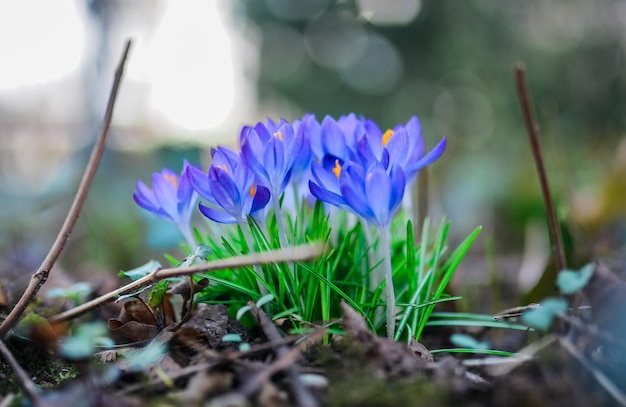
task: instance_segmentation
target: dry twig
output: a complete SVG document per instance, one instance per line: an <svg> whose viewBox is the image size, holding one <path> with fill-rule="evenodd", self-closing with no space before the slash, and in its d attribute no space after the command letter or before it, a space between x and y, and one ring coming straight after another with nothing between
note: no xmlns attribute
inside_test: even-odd
<svg viewBox="0 0 626 407"><path fill-rule="evenodd" d="M564 270L567 266L560 228L554 204L549 186L540 146L539 139L539 128L533 118L528 89L526 82L524 65L518 62L514 69L518 95L532 151L538 174L545 207L547 212L549 231L553 246L556 267L558 271Z"/></svg>
<svg viewBox="0 0 626 407"><path fill-rule="evenodd" d="M49 276L51 270L64 248L70 236L77 221L105 148L106 140L112 119L114 107L123 74L125 63L132 43L128 39L121 59L116 70L115 76L104 118L103 126L94 146L89 160L72 204L65 220L48 254L37 271L33 274L25 291L6 319L0 325L0 339L5 337L8 332L19 320L28 305L34 298Z"/></svg>
<svg viewBox="0 0 626 407"><path fill-rule="evenodd" d="M262 384L269 380L271 376L280 371L286 371L288 372L297 405L314 407L318 405L317 401L305 386L301 382L293 366L300 355L305 344L304 340L296 347L289 349L283 345L277 347L278 358L271 364L262 370L251 379L241 386L238 393L246 397L249 397L258 391ZM311 334L308 338L309 341L317 342L321 339L326 329L320 328ZM270 323L268 324L273 325L270 319L263 313ZM267 328L266 322L261 323ZM276 334L280 337L279 333L275 331ZM256 309L262 313L257 307Z"/></svg>
<svg viewBox="0 0 626 407"><path fill-rule="evenodd" d="M259 253L212 261L202 265L180 268L158 269L144 277L134 281L120 288L74 308L54 316L49 319L50 324L69 320L105 304L115 300L120 296L132 293L164 279L189 275L197 273L254 265L290 261L301 261L313 258L321 254L323 247L317 244L308 244L289 248Z"/></svg>

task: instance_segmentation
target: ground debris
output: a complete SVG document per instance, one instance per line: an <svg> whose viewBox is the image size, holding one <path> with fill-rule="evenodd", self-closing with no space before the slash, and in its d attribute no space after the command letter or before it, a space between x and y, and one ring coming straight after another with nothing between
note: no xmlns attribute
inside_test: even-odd
<svg viewBox="0 0 626 407"><path fill-rule="evenodd" d="M360 349L370 366L382 372L387 376L410 376L420 371L424 371L428 363L433 361L432 356L424 346L415 342L411 349L399 342L379 337L367 327L364 318L346 303L342 302L343 324L347 338L352 344Z"/></svg>

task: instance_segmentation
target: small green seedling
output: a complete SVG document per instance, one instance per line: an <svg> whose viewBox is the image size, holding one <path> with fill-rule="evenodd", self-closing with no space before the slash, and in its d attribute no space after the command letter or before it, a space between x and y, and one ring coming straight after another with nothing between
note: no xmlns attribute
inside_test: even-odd
<svg viewBox="0 0 626 407"><path fill-rule="evenodd" d="M76 330L73 334L62 341L59 346L61 355L70 360L81 360L91 357L97 348L109 348L114 346L114 341L108 337L108 331L105 324L98 322L92 323L84 323L77 326Z"/></svg>
<svg viewBox="0 0 626 407"><path fill-rule="evenodd" d="M250 350L250 346L248 343L244 342L240 335L232 333L230 334L224 335L222 338L222 342L229 343L239 343L239 351L242 352L246 352Z"/></svg>
<svg viewBox="0 0 626 407"><path fill-rule="evenodd" d="M89 283L83 282L79 282L74 284L68 288L54 288L48 291L47 296L49 298L63 298L70 301L75 305L78 305L86 301L88 296L94 292L93 287Z"/></svg>

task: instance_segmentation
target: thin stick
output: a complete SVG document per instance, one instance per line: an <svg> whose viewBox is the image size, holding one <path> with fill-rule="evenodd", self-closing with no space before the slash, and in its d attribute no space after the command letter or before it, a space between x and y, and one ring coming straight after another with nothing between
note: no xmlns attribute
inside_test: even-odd
<svg viewBox="0 0 626 407"><path fill-rule="evenodd" d="M39 405L39 392L38 388L26 372L22 368L8 348L2 340L0 340L0 353L2 356L12 369L22 389L26 395L35 406Z"/></svg>
<svg viewBox="0 0 626 407"><path fill-rule="evenodd" d="M19 320L27 306L34 298L47 279L51 270L64 248L77 221L105 148L106 140L112 118L113 111L125 65L131 44L131 40L128 40L116 71L114 80L104 118L103 126L95 144L73 202L65 220L48 254L37 271L33 274L25 291L10 313L0 326L0 339L4 338L7 333Z"/></svg>
<svg viewBox="0 0 626 407"><path fill-rule="evenodd" d="M151 273L120 288L74 308L49 318L49 323L56 323L69 320L93 309L115 300L120 296L135 292L145 287L164 279L189 275L197 273L262 264L290 261L301 261L313 258L321 254L323 246L315 244L308 244L289 248L240 256L212 261L203 265L179 268L158 269Z"/></svg>
<svg viewBox="0 0 626 407"><path fill-rule="evenodd" d="M539 128L533 118L528 89L525 77L525 66L521 63L517 63L514 68L517 91L532 151L538 174L545 207L547 212L549 231L552 242L557 271L561 271L567 267L560 228L548 182L547 176L543 161L539 140Z"/></svg>
<svg viewBox="0 0 626 407"><path fill-rule="evenodd" d="M293 396L298 407L318 407L317 401L311 393L308 388L304 386L293 364L287 367L287 372L293 392ZM252 302L247 303L252 309L252 313L270 342L276 342L281 340L282 336L270 318ZM276 354L280 359L289 354L289 349L285 344L276 346Z"/></svg>
<svg viewBox="0 0 626 407"><path fill-rule="evenodd" d="M307 344L306 340L299 343L299 344L283 353L272 363L257 373L249 380L241 385L237 392L245 397L250 397L259 391L263 384L267 382L273 375L280 371L284 371L290 369L301 354ZM318 342L324 335L325 329L319 328L308 337L308 342ZM317 404L317 402L311 394L311 402Z"/></svg>

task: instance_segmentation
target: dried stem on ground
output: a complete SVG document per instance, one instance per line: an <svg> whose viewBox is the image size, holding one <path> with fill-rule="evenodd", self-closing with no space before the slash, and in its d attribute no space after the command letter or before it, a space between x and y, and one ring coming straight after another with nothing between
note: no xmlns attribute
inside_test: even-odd
<svg viewBox="0 0 626 407"><path fill-rule="evenodd" d="M532 151L538 174L545 207L548 219L549 231L553 246L556 267L558 272L567 267L561 232L554 204L548 182L547 174L545 169L539 141L539 128L533 118L530 98L525 76L525 66L521 63L517 63L514 68L516 85L523 116L527 130Z"/></svg>
<svg viewBox="0 0 626 407"><path fill-rule="evenodd" d="M48 254L37 271L33 274L25 291L6 319L0 325L0 339L5 337L8 332L19 320L28 305L34 298L47 279L51 270L64 248L70 236L77 221L105 148L106 140L112 119L113 112L126 61L132 41L128 40L117 68L105 114L103 126L97 139L74 199L66 218Z"/></svg>
<svg viewBox="0 0 626 407"><path fill-rule="evenodd" d="M298 373L293 364L287 366L287 372L297 406L302 407L318 407L317 401L308 389L304 385L300 379ZM270 342L276 342L281 341L282 337L271 319L259 308L252 302L247 303L252 308L252 313ZM278 345L275 350L279 360L285 357L290 353L289 348L285 345Z"/></svg>
<svg viewBox="0 0 626 407"><path fill-rule="evenodd" d="M57 323L69 320L105 304L113 301L123 295L130 294L164 279L191 275L197 273L249 266L257 264L264 264L291 261L302 261L311 259L320 255L323 250L323 246L318 244L307 244L289 248L245 255L212 261L202 265L189 267L158 269L149 274L122 287L81 305L49 318L49 323Z"/></svg>

